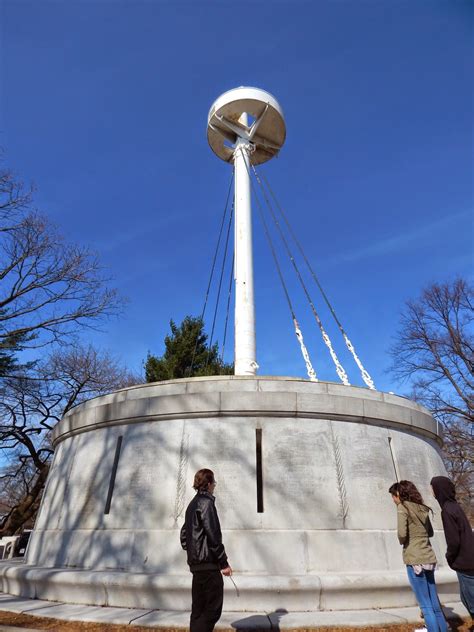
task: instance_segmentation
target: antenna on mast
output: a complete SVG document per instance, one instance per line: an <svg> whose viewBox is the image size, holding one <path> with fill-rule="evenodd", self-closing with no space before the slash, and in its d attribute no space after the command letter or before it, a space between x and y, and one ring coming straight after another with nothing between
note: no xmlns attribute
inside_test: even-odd
<svg viewBox="0 0 474 632"><path fill-rule="evenodd" d="M224 93L213 103L208 116L207 136L210 147L218 157L227 162L234 163L235 173L234 195L235 231L235 264L234 268L236 293L235 304L235 375L255 375L258 365L256 361L255 318L253 278L250 166L265 163L278 154L285 140L286 130L282 109L274 97L269 93L258 88L248 87L240 87Z"/></svg>

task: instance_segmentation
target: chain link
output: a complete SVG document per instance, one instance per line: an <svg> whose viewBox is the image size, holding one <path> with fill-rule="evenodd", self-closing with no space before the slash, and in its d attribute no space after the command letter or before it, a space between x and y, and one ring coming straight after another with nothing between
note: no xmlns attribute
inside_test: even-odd
<svg viewBox="0 0 474 632"><path fill-rule="evenodd" d="M305 361L307 372L309 377L311 381L316 382L320 381L317 378L315 371L311 363L308 352L304 343L303 336L298 323L295 318L293 320L295 329L295 333L300 345L302 354Z"/></svg>

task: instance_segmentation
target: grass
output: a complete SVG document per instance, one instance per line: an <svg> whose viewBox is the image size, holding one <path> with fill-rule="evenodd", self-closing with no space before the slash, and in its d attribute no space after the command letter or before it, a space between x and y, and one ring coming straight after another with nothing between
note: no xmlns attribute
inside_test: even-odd
<svg viewBox="0 0 474 632"><path fill-rule="evenodd" d="M67 621L10 612L0 611L0 625L22 628L32 628L36 630L48 630L52 632L149 632L155 631L164 632L185 632L187 628L163 628L95 623ZM285 629L285 632L328 632L412 632L416 629L421 627L421 623L416 624L389 625L382 627L334 627L300 628L294 631ZM473 628L469 622L458 619L457 623L451 620L451 629L456 632L472 632ZM218 632L227 632L222 629Z"/></svg>

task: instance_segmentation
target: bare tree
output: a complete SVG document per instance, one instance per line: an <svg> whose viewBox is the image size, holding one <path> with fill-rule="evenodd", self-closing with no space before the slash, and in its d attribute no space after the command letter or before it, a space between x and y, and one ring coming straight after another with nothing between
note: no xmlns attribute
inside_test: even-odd
<svg viewBox="0 0 474 632"><path fill-rule="evenodd" d="M11 372L13 355L26 348L38 348L64 339L78 332L81 328L95 326L102 318L118 312L123 303L115 290L107 287L107 281L96 256L87 249L66 243L57 230L49 220L31 208L31 193L7 171L0 171L0 374Z"/></svg>
<svg viewBox="0 0 474 632"><path fill-rule="evenodd" d="M7 230L15 225L15 219L18 213L26 208L30 204L32 197L32 186L28 190L22 182L15 178L12 172L4 168L0 168L0 220L3 222L2 231ZM3 223L7 220L6 224Z"/></svg>
<svg viewBox="0 0 474 632"><path fill-rule="evenodd" d="M46 480L53 451L50 441L51 430L67 411L86 399L137 383L140 379L121 367L114 358L91 347L76 346L71 349L55 351L44 361L37 364L34 371L20 377L6 378L3 384L3 395L0 405L0 443L3 455L8 464L0 477L3 484L3 492L0 496L3 506L9 509L0 523L0 536L14 534L35 516Z"/></svg>
<svg viewBox="0 0 474 632"><path fill-rule="evenodd" d="M468 511L472 513L474 473L474 339L472 330L474 297L474 289L464 280L459 278L451 283L434 284L424 290L419 300L407 302L395 345L391 349L393 372L398 379L410 381L412 389L411 397L426 406L444 426L444 453L446 466L457 487L459 496Z"/></svg>
<svg viewBox="0 0 474 632"><path fill-rule="evenodd" d="M0 445L3 469L0 503L8 508L7 514L0 522L0 535L15 533L35 515L48 472L52 451L49 438L52 426L74 405L86 398L124 386L133 380L113 359L90 348L85 349L78 346L78 334L86 328L97 327L102 319L119 312L123 304L116 291L110 288L95 254L87 249L67 243L53 224L33 207L32 189L26 187L8 170L0 168ZM46 347L52 350L46 360L39 360L33 350ZM30 349L26 360L23 352Z"/></svg>

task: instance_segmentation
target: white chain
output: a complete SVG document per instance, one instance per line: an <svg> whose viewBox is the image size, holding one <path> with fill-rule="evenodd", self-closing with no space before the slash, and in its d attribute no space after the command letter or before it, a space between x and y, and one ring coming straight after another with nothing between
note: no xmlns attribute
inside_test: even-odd
<svg viewBox="0 0 474 632"><path fill-rule="evenodd" d="M351 386L347 375L342 365L341 365L335 352L333 349L332 344L327 334L321 325L321 332L323 340L328 348L331 356L335 365L336 371L340 380L347 386Z"/></svg>
<svg viewBox="0 0 474 632"><path fill-rule="evenodd" d="M308 376L312 382L318 382L315 372L310 360L308 352L305 346L302 333L299 327L298 322L294 318L295 333L297 337L300 344L302 354L305 361Z"/></svg>
<svg viewBox="0 0 474 632"><path fill-rule="evenodd" d="M365 383L370 389L375 390L375 386L373 381L371 377L362 364L358 356L357 355L353 346L346 334L344 334L344 338L347 346L349 350L352 354L356 363L359 368L361 372L362 377Z"/></svg>

